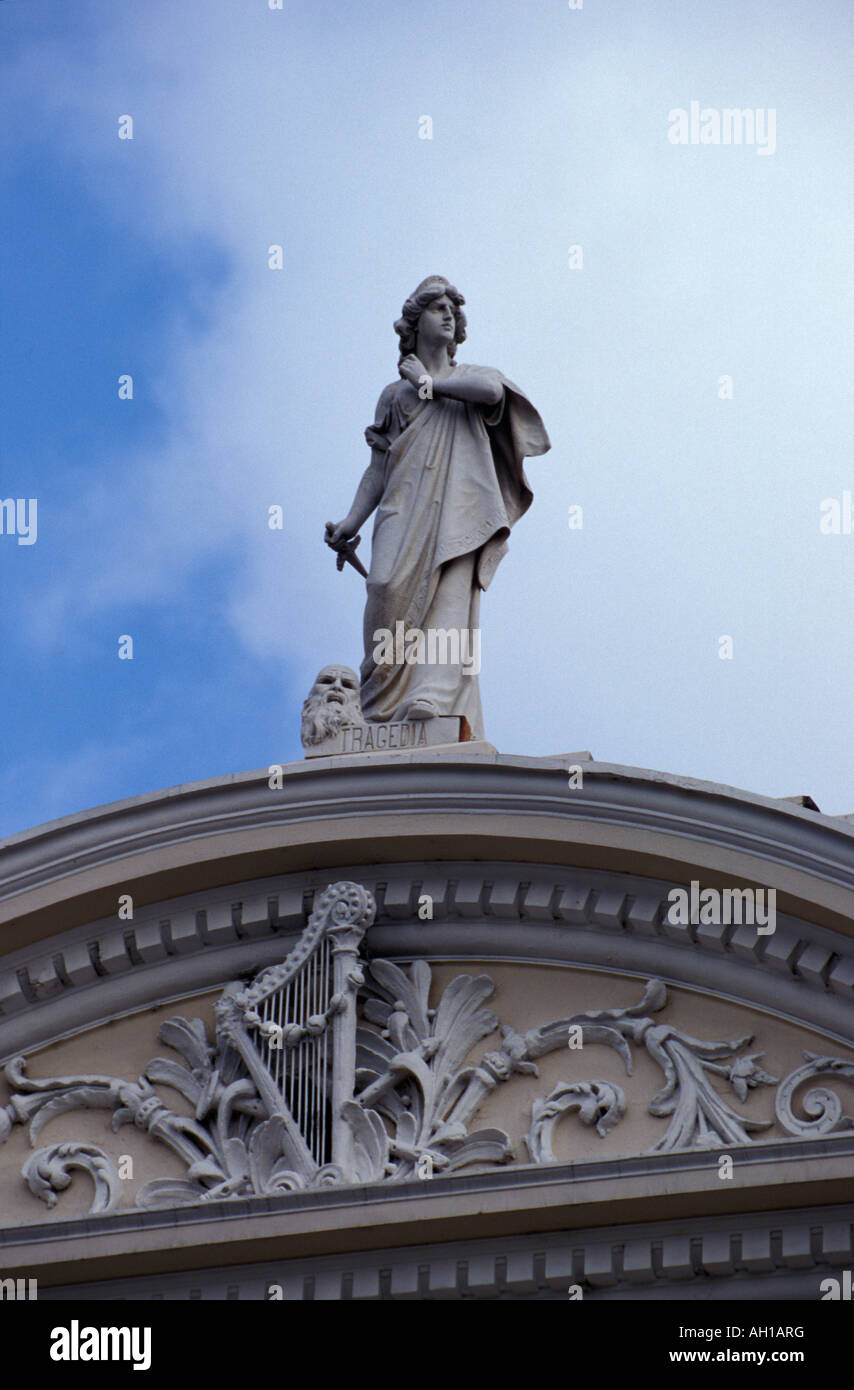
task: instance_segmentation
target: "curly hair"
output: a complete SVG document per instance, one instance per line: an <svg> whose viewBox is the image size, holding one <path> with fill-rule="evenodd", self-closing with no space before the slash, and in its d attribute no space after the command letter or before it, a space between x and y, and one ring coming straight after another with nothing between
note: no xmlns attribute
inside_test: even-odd
<svg viewBox="0 0 854 1390"><path fill-rule="evenodd" d="M454 307L455 323L455 334L453 343L448 346L448 357L453 363L457 345L465 341L467 320L462 308L465 302L464 296L443 276L432 276L422 281L403 306L400 319L395 322L394 328L399 338L400 352L399 363L416 349L418 323L422 312L431 303L444 294L450 299Z"/></svg>

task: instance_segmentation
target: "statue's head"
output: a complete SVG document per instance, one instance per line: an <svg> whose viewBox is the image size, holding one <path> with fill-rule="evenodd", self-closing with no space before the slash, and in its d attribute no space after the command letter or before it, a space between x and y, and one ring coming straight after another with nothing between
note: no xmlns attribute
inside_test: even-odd
<svg viewBox="0 0 854 1390"><path fill-rule="evenodd" d="M355 671L348 667L340 665L328 665L320 671L303 705L301 734L303 746L310 746L321 742L345 727L360 726L364 723L359 698L359 680Z"/></svg>
<svg viewBox="0 0 854 1390"><path fill-rule="evenodd" d="M448 357L453 362L457 345L465 340L467 320L462 308L465 302L464 297L448 280L441 276L431 276L421 282L403 306L401 317L394 326L400 341L400 360L416 351L418 328L422 313L437 300L445 297L451 302L455 323L453 339L448 345Z"/></svg>

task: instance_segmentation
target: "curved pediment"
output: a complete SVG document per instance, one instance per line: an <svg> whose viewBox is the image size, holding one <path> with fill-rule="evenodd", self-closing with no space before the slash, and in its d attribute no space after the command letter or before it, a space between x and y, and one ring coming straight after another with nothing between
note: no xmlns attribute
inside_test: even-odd
<svg viewBox="0 0 854 1390"><path fill-rule="evenodd" d="M339 1235L393 1190L410 1240L427 1240L441 1214L443 1236L474 1234L471 1193L493 1193L510 1234L578 1221L664 1221L682 1210L717 1219L758 1201L826 1209L845 1198L854 1142L854 942L845 909L854 857L851 826L811 810L675 779L583 763L583 795L567 786L578 759L508 759L470 747L425 758L328 759L284 770L276 790L258 776L201 785L91 813L16 838L2 849L6 949L0 975L0 1060L7 1064L0 1100L0 1213L22 1232L96 1217L121 1267L139 1233L134 1214L217 1207L250 1217L256 1200L317 1219L335 1189ZM729 889L764 892L763 911L696 910L700 892L721 907ZM360 915L345 971L334 934L342 929L339 899ZM263 1030L281 1029L277 1058ZM276 871L238 877L248 866Z"/></svg>
<svg viewBox="0 0 854 1390"><path fill-rule="evenodd" d="M321 758L192 784L94 809L7 839L0 844L0 922L5 950L114 913L122 886L140 905L214 887L314 868L430 860L491 859L621 871L686 883L699 876L711 884L748 883L775 889L780 910L854 937L854 826L844 817L829 817L804 807L715 784L591 761L586 753L538 759L499 755L489 745L470 743L421 752Z"/></svg>

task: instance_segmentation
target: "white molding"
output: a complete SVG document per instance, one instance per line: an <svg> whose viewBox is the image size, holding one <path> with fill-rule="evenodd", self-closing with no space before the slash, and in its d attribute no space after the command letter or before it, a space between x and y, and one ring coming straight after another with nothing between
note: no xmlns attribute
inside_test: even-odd
<svg viewBox="0 0 854 1390"><path fill-rule="evenodd" d="M132 923L109 918L79 926L0 958L0 1060L149 1006L216 988L228 979L280 960L306 922L316 894L337 878L353 879L377 897L379 915L365 938L369 955L396 959L508 960L602 970L612 973L660 977L670 984L751 1005L777 1018L815 1028L836 1043L854 1045L854 944L823 927L779 913L775 935L762 937L748 927L709 931L664 925L664 907L671 882L609 872L537 865L464 861L348 867L255 880L140 908ZM433 897L434 921L419 922L416 905L422 891Z"/></svg>
<svg viewBox="0 0 854 1390"><path fill-rule="evenodd" d="M270 790L266 769L171 789L86 812L10 838L0 843L0 922L22 921L43 932L53 904L87 917L87 902L137 878L141 890L180 871L189 889L229 880L229 860L242 867L230 877L262 876L287 856L294 871L318 860L321 849L336 873L341 865L385 858L422 858L428 837L436 847L430 857L462 857L494 841L491 857L568 862L582 846L593 868L622 855L626 869L656 874L664 863L680 879L688 866L735 873L735 868L778 889L778 903L791 912L806 914L851 936L854 931L854 828L848 820L722 786L595 762L584 764L584 789L568 790L566 757L531 759L480 752L466 754L461 747L419 755L399 754L320 759L284 766L282 790Z"/></svg>
<svg viewBox="0 0 854 1390"><path fill-rule="evenodd" d="M820 1281L841 1268L854 1266L854 1205L764 1211L597 1227L570 1227L562 1231L375 1249L297 1259L276 1260L52 1287L40 1276L39 1292L41 1300L153 1299L265 1299L271 1284L281 1285L284 1301L390 1301L418 1299L566 1299L569 1284L579 1284L585 1299L639 1298L682 1299L820 1299Z"/></svg>

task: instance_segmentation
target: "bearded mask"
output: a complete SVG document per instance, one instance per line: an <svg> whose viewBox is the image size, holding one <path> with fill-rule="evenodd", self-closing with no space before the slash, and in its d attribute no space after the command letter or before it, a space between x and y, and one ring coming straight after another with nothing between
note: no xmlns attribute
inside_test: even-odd
<svg viewBox="0 0 854 1390"><path fill-rule="evenodd" d="M359 697L359 679L354 670L344 666L328 666L321 670L303 706L301 735L303 747L319 744L345 727L364 726Z"/></svg>

